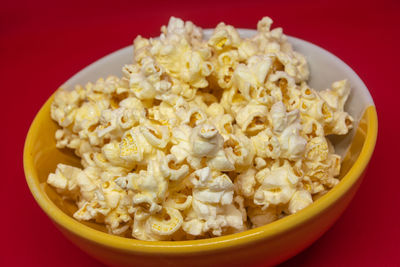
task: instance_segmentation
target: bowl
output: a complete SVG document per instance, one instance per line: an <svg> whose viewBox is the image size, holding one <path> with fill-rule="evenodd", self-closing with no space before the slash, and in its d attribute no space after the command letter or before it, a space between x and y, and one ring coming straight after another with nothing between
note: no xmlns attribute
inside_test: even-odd
<svg viewBox="0 0 400 267"><path fill-rule="evenodd" d="M355 118L355 127L347 137L333 139L336 149L343 157L340 183L311 205L299 212L266 225L239 233L207 239L186 241L144 241L120 237L106 233L105 227L94 223L77 221L71 216L76 209L73 203L63 200L46 182L49 173L54 172L58 163L63 163L79 166L79 159L70 151L56 149L54 134L58 127L50 117L50 106L54 96L50 97L37 114L30 128L26 138L23 157L26 179L32 194L39 205L66 237L89 255L110 266L193 266L218 265L241 266L261 263L265 265L272 265L280 263L305 249L327 231L339 217L348 205L360 185L375 146L378 126L375 106L368 90L356 73L340 59L322 48L297 38L287 37L295 49L306 56L309 63L311 74L309 83L313 88L322 89L330 87L332 82L346 78L353 87L345 109ZM131 61L133 56L133 47L129 46L113 53L95 62L78 73L60 87L69 91L77 84L84 84L89 81L94 81L101 77L111 75L121 75L121 67ZM254 35L255 30L239 29L240 36L247 37ZM204 30L205 37L210 36L213 30Z"/></svg>

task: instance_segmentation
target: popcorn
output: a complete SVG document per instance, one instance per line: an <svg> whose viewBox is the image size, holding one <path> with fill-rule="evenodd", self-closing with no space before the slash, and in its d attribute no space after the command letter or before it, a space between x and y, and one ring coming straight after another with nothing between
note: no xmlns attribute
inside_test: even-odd
<svg viewBox="0 0 400 267"><path fill-rule="evenodd" d="M159 134L154 131L154 134L150 133L148 129L143 126L140 126L133 128L128 131L126 131L121 141L118 145L119 149L119 158L123 159L126 162L141 162L147 154L148 155L153 154L154 150L153 145L147 141L150 140L153 144L162 143L163 136L161 134L161 138L158 138ZM156 134L157 134L157 137L153 135Z"/></svg>
<svg viewBox="0 0 400 267"><path fill-rule="evenodd" d="M170 135L169 130L167 126L149 125L144 125L146 126L141 126L139 127L140 131L142 134L146 139L148 143L157 148L161 149L165 148L169 141L170 137Z"/></svg>
<svg viewBox="0 0 400 267"><path fill-rule="evenodd" d="M268 110L266 106L250 102L249 104L242 108L238 110L236 118L237 123L241 128L242 132L256 133L262 130L266 127L267 116Z"/></svg>
<svg viewBox="0 0 400 267"><path fill-rule="evenodd" d="M235 184L237 187L240 194L247 198L252 197L254 194L254 189L256 182L255 178L256 170L252 168L249 168L248 170L241 174L237 176L237 180L236 180Z"/></svg>
<svg viewBox="0 0 400 267"><path fill-rule="evenodd" d="M191 135L190 140L192 147L192 154L197 157L212 157L222 148L223 140L222 136L218 132L216 128L212 125L208 124L203 124L194 128Z"/></svg>
<svg viewBox="0 0 400 267"><path fill-rule="evenodd" d="M229 135L233 133L233 124L234 118L229 114L223 114L221 115L217 115L213 117L212 118L211 120L213 124L217 129L219 133L223 136L225 142ZM222 109L224 112L224 108L220 105L219 105Z"/></svg>
<svg viewBox="0 0 400 267"><path fill-rule="evenodd" d="M263 209L259 207L256 207L250 206L248 210L248 215L253 226L253 228L265 225L278 219L278 213L279 215L277 208L273 206L269 206L267 209Z"/></svg>
<svg viewBox="0 0 400 267"><path fill-rule="evenodd" d="M250 57L247 61L248 62L247 66L243 64L239 64L236 69L234 74L235 84L239 89L243 96L248 100L255 98L255 95L253 95L251 90L263 86L267 75L272 65L272 61L270 57L266 55L261 56L254 56Z"/></svg>
<svg viewBox="0 0 400 267"><path fill-rule="evenodd" d="M241 41L241 39L239 35L235 29L232 26L226 25L223 23L219 23L215 29L214 33L213 34L210 38L208 42L208 46L209 45L215 49L216 51L220 51L226 49L230 47L237 47Z"/></svg>
<svg viewBox="0 0 400 267"><path fill-rule="evenodd" d="M170 195L169 195L167 201L166 199L165 205L168 207L170 207L183 211L187 209L191 206L192 200L192 196L188 196L184 194L180 193L174 193Z"/></svg>
<svg viewBox="0 0 400 267"><path fill-rule="evenodd" d="M204 222L198 219L191 219L191 220L183 222L182 227L183 230L187 233L193 236L200 236L203 232Z"/></svg>
<svg viewBox="0 0 400 267"><path fill-rule="evenodd" d="M103 223L110 234L150 241L199 239L230 234L261 226L300 211L310 205L338 183L341 159L326 136L333 134L347 134L352 127L353 119L343 108L350 93L350 84L345 80L334 82L329 89L317 91L307 85L309 71L305 57L293 50L281 28L271 29L272 19L265 17L257 23L258 33L250 38L241 38L234 27L220 22L208 40L203 39L202 29L189 22L172 17L167 26L162 26L160 38L148 39L138 36L133 43L134 54L133 62L122 67L122 78L111 76L83 86L76 86L73 91L58 91L51 106L51 117L62 127L55 132L56 148L70 148L82 159L80 168L59 163L54 173L49 174L47 181L58 193L76 203L75 220Z"/></svg>
<svg viewBox="0 0 400 267"><path fill-rule="evenodd" d="M209 166L205 168L201 169L194 172L194 176L190 180L194 187L193 192L193 199L201 201L207 203L220 203L224 205L232 203L233 193L233 184L229 177L225 174L221 174L220 176L218 172L211 173Z"/></svg>
<svg viewBox="0 0 400 267"><path fill-rule="evenodd" d="M271 170L265 169L256 174L262 177L258 178L262 180L261 185L257 190L254 195L254 203L257 205L262 205L264 209L271 205L286 204L292 197L296 190L296 184L298 183L298 179L289 166L286 163L284 166L276 168Z"/></svg>
<svg viewBox="0 0 400 267"><path fill-rule="evenodd" d="M171 235L175 232L181 227L183 220L181 213L176 209L168 207L166 207L164 212L166 212L163 214L150 216L148 220L146 222L146 227L149 228L152 233L156 235L166 236L170 236Z"/></svg>
<svg viewBox="0 0 400 267"><path fill-rule="evenodd" d="M207 160L206 163L209 167L215 170L222 171L231 171L235 169L234 163L228 158L227 153L223 150L221 148L213 158Z"/></svg>
<svg viewBox="0 0 400 267"><path fill-rule="evenodd" d="M174 155L170 154L161 159L160 170L160 171L165 178L167 178L172 181L176 181L180 180L186 176L189 172L189 168L187 164L183 164L179 166L176 165L177 161L177 159Z"/></svg>
<svg viewBox="0 0 400 267"><path fill-rule="evenodd" d="M131 220L132 220L130 216L125 210L121 209L116 209L112 211L106 216L106 217L104 221L107 225L107 228L109 232L115 235L124 236L130 227Z"/></svg>
<svg viewBox="0 0 400 267"><path fill-rule="evenodd" d="M262 157L270 157L274 159L281 158L292 160L296 160L300 159L304 152L307 142L305 138L300 135L301 125L298 111L294 110L286 113L284 104L281 102L277 102L271 107L270 114L270 124L272 125L272 129L268 128L251 138L256 149L256 155Z"/></svg>
<svg viewBox="0 0 400 267"><path fill-rule="evenodd" d="M107 216L109 213L111 209L100 205L99 204L98 202L92 202L85 202L84 203L73 215L74 218L78 220L91 220L93 219L102 221L101 220L102 216Z"/></svg>
<svg viewBox="0 0 400 267"><path fill-rule="evenodd" d="M301 210L313 203L313 201L311 195L308 191L304 190L302 190L294 193L289 203L288 208L289 212L292 214L296 213Z"/></svg>
<svg viewBox="0 0 400 267"><path fill-rule="evenodd" d="M255 150L250 139L244 134L238 129L240 128L235 127L234 134L229 134L224 144L224 150L228 158L234 165L236 169L240 171L245 169L249 167L253 160L255 154Z"/></svg>
<svg viewBox="0 0 400 267"><path fill-rule="evenodd" d="M202 110L197 107L191 107L187 112L185 109L181 109L177 111L177 115L181 118L183 124L186 124L193 128L198 125L205 122L206 118L206 114Z"/></svg>
<svg viewBox="0 0 400 267"><path fill-rule="evenodd" d="M188 215L189 219L194 214L198 219L193 219L188 221L190 222L183 225L185 225L183 229L187 231L191 234L195 234L200 235L211 230L211 235L218 236L222 235L223 231L228 231L232 229L232 228L239 231L244 231L244 225L242 219L242 214L235 206L231 204L229 205L217 206L210 204L203 203L194 199L192 203L193 211L191 215Z"/></svg>
<svg viewBox="0 0 400 267"><path fill-rule="evenodd" d="M55 173L51 173L48 177L47 183L51 185L57 189L60 190L74 191L77 186L77 182L76 180L78 175L81 171L81 169L80 169L60 163L59 165L58 163Z"/></svg>

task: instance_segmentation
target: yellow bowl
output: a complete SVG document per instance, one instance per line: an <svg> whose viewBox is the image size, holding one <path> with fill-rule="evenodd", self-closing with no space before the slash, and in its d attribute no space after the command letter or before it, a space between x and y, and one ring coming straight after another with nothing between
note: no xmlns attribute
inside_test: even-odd
<svg viewBox="0 0 400 267"><path fill-rule="evenodd" d="M256 263L271 265L277 264L295 255L310 245L331 227L351 201L361 182L376 143L378 125L375 106L367 89L356 73L342 61L327 51L303 40L289 37L296 50L307 56L312 74L310 82L311 86L322 89L328 87L333 81L345 78L349 80L352 86L352 92L346 106L348 111L359 123L348 137L335 140L338 150L345 155L342 166L340 183L313 204L296 214L291 215L267 225L235 234L208 239L189 241L144 241L120 237L108 234L103 226L93 223L76 221L71 215L77 208L71 203L63 200L46 182L48 174L54 171L58 162L79 166L79 159L70 151L56 149L54 134L58 126L50 119L50 106L54 96L48 99L35 118L29 130L24 147L24 167L27 183L34 197L40 206L65 236L85 252L109 266L159 266L163 265L184 266L226 265L245 266ZM121 66L132 58L132 47L127 47L111 54L87 67L69 80L61 87L68 90L76 83L83 83L110 74L119 74ZM252 35L255 31L240 29L240 35L247 37ZM210 30L205 30L205 35L210 36Z"/></svg>

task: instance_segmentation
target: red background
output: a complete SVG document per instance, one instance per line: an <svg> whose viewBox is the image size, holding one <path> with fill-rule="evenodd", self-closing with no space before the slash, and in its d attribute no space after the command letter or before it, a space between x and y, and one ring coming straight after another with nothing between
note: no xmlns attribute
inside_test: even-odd
<svg viewBox="0 0 400 267"><path fill-rule="evenodd" d="M398 129L399 88L400 6L398 1L378 1L374 3L363 1L288 1L258 2L250 0L240 1L205 1L190 4L186 1L112 1L39 1L0 1L0 86L2 93L1 118L1 149L3 172L0 195L2 199L0 225L1 233L0 266L102 266L64 239L34 201L25 182L22 164L22 155L24 140L29 126L39 108L57 87L85 66L115 50L129 45L137 34L147 37L157 36L161 25L166 24L171 15L183 18L205 28L214 27L220 20L241 28L255 28L258 20L267 15L274 19L274 25L283 27L285 33L310 41L336 54L354 69L366 83L377 106L379 121L379 133L377 145L366 178L352 203L336 224L320 239L307 250L282 265L284 266L299 265L310 266L333 265L359 266L378 265L400 265L400 230L399 206L400 202L398 162L399 141L395 139Z"/></svg>

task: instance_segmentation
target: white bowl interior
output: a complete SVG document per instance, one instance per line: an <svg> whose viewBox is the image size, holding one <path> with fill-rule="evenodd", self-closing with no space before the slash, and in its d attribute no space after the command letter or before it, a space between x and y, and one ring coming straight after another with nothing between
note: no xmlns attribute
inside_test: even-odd
<svg viewBox="0 0 400 267"><path fill-rule="evenodd" d="M311 74L308 82L311 87L316 90L322 90L330 87L333 82L344 79L348 79L352 89L351 93L345 107L346 111L350 113L353 117L355 122L354 128L356 128L361 117L368 106L374 105L371 95L363 82L355 72L345 63L337 57L324 49L306 41L293 37L288 36L289 41L295 50L303 54L307 59ZM82 70L72 77L61 86L63 89L72 90L77 83L83 85L89 82L93 82L102 77L106 77L110 75L121 76L123 65L132 63L133 57L133 50L132 45L121 49L106 56L93 63ZM342 137L335 137L331 139L335 146L336 151L339 155L344 156L352 140L354 130L349 134ZM256 30L244 29L238 29L240 35L247 38L256 34ZM203 36L208 39L212 33L213 29L206 29Z"/></svg>

